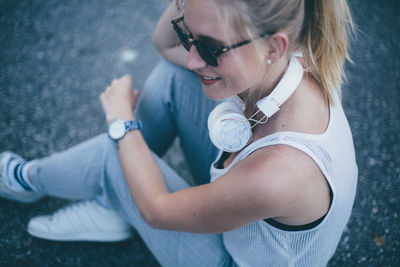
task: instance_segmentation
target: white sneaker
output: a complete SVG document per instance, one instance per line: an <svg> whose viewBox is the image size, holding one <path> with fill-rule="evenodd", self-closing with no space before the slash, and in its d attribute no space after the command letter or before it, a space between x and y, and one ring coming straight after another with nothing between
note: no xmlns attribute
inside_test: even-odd
<svg viewBox="0 0 400 267"><path fill-rule="evenodd" d="M7 169L9 162L13 159L24 160L16 154L9 151L7 151L0 154L0 197L17 201L27 203L35 202L36 201L43 197L43 194L37 192L27 191L20 191L16 190L9 184L9 180L7 176Z"/></svg>
<svg viewBox="0 0 400 267"><path fill-rule="evenodd" d="M94 200L87 200L73 203L55 212L53 215L39 216L33 218L29 221L27 231L33 236L44 239L59 241L101 241L108 242L125 240L131 237L132 233L130 225L126 222L113 210L107 209L103 207Z"/></svg>

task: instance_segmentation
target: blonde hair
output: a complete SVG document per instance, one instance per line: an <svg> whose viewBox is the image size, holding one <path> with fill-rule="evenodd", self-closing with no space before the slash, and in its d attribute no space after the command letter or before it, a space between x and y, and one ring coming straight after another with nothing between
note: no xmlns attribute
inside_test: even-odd
<svg viewBox="0 0 400 267"><path fill-rule="evenodd" d="M306 71L316 80L327 95L330 103L334 105L334 92L341 92L341 86L345 76L343 71L345 60L350 59L348 53L348 39L353 31L354 27L349 7L346 0L292 0L288 1L280 0L214 0L221 7L220 12L225 14L225 21L230 23L244 38L254 38L260 34L267 31L277 32L281 31L287 34L290 42L288 50L289 54L300 50L303 54L307 67ZM265 94L257 86L251 88L248 101L252 103ZM256 44L260 42L253 42L260 59L265 59L261 46ZM265 75L266 67L264 63L259 75Z"/></svg>

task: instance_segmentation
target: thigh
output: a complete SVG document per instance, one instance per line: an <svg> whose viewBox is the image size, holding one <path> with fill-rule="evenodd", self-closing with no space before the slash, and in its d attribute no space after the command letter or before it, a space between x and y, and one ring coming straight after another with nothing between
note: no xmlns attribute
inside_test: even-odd
<svg viewBox="0 0 400 267"><path fill-rule="evenodd" d="M209 137L207 122L209 114L212 110L219 102L210 99L205 96L202 89L202 85L197 74L190 71L184 72L176 72L173 90L174 117L182 149L186 158L196 184L203 184L209 182L209 171L210 165L215 159L218 152L217 148L213 145Z"/></svg>
<svg viewBox="0 0 400 267"><path fill-rule="evenodd" d="M171 97L173 85L173 81L174 65L169 64L165 61L160 61L146 80L143 90L140 92L140 96L136 108L135 113L136 117L142 121L143 127L141 131L147 144L157 155L162 156L170 146L177 134L176 125L174 120L172 100Z"/></svg>
<svg viewBox="0 0 400 267"><path fill-rule="evenodd" d="M162 156L169 147L174 139L175 135L179 136L181 146L191 172L196 184L203 184L209 182L209 168L211 163L215 158L217 154L217 149L211 142L209 138L207 123L208 115L218 102L211 100L204 96L202 89L202 85L197 74L184 68L175 65L163 59L155 68L147 81L144 89L141 94L136 112L137 117L143 121L143 128L142 132L146 141L150 147L157 155Z"/></svg>

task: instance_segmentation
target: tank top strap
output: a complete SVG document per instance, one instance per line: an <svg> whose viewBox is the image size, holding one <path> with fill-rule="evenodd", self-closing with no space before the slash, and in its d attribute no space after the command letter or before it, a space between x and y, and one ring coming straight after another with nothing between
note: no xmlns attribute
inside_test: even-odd
<svg viewBox="0 0 400 267"><path fill-rule="evenodd" d="M250 145L240 152L233 162L233 164L243 159L255 151L261 148L274 145L287 145L295 148L301 151L311 157L316 163L324 174L326 178L331 177L333 173L332 159L329 153L319 138L315 138L311 135L304 134L291 132L279 132L274 134L264 137L256 141Z"/></svg>

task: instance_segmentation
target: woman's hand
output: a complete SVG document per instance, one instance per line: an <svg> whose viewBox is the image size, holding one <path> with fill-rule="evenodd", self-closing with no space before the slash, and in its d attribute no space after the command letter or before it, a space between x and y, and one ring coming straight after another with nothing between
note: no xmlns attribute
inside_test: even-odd
<svg viewBox="0 0 400 267"><path fill-rule="evenodd" d="M131 78L128 74L118 79L114 79L112 82L100 96L102 107L106 117L107 124L116 119L127 120L133 120L135 119L133 111L136 105L137 99L138 99L139 91L133 89L133 83Z"/></svg>

